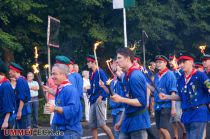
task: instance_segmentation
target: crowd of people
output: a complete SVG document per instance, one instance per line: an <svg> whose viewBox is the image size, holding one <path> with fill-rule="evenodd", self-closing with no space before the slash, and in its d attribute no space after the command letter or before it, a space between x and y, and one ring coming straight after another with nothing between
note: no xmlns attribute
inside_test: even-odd
<svg viewBox="0 0 210 139"><path fill-rule="evenodd" d="M39 100L38 96L40 87L44 90L49 101L45 106L45 110L51 114L50 119L51 128L55 131L62 131L65 135L52 137L53 138L70 138L74 139L81 138L83 132L81 122L83 115L83 108L85 111L85 118L92 133L92 139L98 139L98 128L102 129L110 139L145 139L149 138L174 139L179 139L179 132L181 128L183 139L205 139L206 135L206 127L210 117L210 55L204 54L200 59L202 63L195 62L195 57L187 53L181 53L177 56L169 56L157 55L148 68L141 66L141 58L134 55L134 54L129 48L119 48L116 52L116 58L111 61L110 68L112 75L111 83L107 83L108 77L105 71L97 65L94 55L88 55L86 58L88 70L82 71L82 76L80 75L78 65L75 64L73 60L65 56L56 56L56 62L52 67L52 72L45 85L41 86L34 80L34 75L31 71L27 75L27 79L21 75L23 68L19 65L12 62L8 68L3 61L0 61L0 125L1 127L0 138L11 138L4 135L3 129L22 129L39 128L38 123ZM107 99L112 112L111 113L113 121L113 132L106 122ZM158 137L152 133L150 117L154 117L157 128L159 132ZM173 135L169 131L170 125L173 130ZM9 78L6 77L7 73L9 73ZM23 138L30 138L28 135ZM84 100L84 105L80 102Z"/></svg>

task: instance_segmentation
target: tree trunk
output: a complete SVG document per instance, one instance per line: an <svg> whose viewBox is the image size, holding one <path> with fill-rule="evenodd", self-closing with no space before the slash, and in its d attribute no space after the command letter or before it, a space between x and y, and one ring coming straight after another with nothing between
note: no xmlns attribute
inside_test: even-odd
<svg viewBox="0 0 210 139"><path fill-rule="evenodd" d="M3 48L3 60L8 66L10 62L13 61L14 61L14 57L13 50L11 50L7 48Z"/></svg>

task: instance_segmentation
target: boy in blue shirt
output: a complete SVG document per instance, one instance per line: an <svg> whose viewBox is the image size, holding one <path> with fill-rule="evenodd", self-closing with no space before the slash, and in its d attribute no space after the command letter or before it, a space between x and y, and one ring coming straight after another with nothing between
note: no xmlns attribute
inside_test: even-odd
<svg viewBox="0 0 210 139"><path fill-rule="evenodd" d="M182 123L184 123L187 133L187 138L190 139L202 139L204 134L204 130L206 127L207 122L209 119L210 112L209 111L206 104L209 103L208 97L207 97L210 92L210 83L208 78L206 74L202 72L198 71L193 67L194 65L194 57L188 54L182 54L179 58L179 62L184 73L178 80L177 82L178 90L178 95L171 95L160 93L159 96L162 100L181 100L181 106L183 111L181 119Z"/></svg>
<svg viewBox="0 0 210 139"><path fill-rule="evenodd" d="M4 64L2 60L0 60L0 129L1 127L0 134L0 138L3 139L8 139L11 137L9 136L5 136L3 130L5 129L9 129L13 127L15 119L16 114L15 113L15 108L16 104L14 91L9 81L6 76L8 69L6 65Z"/></svg>
<svg viewBox="0 0 210 139"><path fill-rule="evenodd" d="M161 92L165 94L174 94L177 92L176 83L176 79L174 73L167 68L167 65L169 61L168 58L162 55L158 55L155 57L156 67L159 70L154 79L154 83L157 89L154 92L155 107L154 105L155 113L155 117L156 125L160 133L161 138L168 139L170 139L170 135L168 130L170 117L174 117L176 114L175 102L169 101L164 101L159 98L158 94Z"/></svg>
<svg viewBox="0 0 210 139"><path fill-rule="evenodd" d="M28 102L31 98L29 86L27 80L26 81L25 77L21 76L21 72L23 71L23 68L19 65L15 63L12 62L9 68L10 70L9 72L10 76L16 78L16 86L15 90L16 96L16 100L17 108L16 106L17 120L17 128L20 129L25 129L29 128L29 121L27 119L31 112L30 104ZM24 136L24 138L30 138L25 136Z"/></svg>
<svg viewBox="0 0 210 139"><path fill-rule="evenodd" d="M150 120L148 111L146 106L147 104L147 93L146 80L143 74L135 64L133 63L134 59L134 55L132 51L130 49L126 48L119 48L117 51L117 63L122 69L126 73L125 77L126 81L126 97L123 97L119 95L115 94L110 98L115 102L120 103L124 103L125 105L125 110L119 122L115 125L115 129L118 130L120 129L120 139L146 139L147 137L147 133L146 129L150 127Z"/></svg>
<svg viewBox="0 0 210 139"><path fill-rule="evenodd" d="M110 86L110 91L114 92L113 93L113 94L117 94L123 97L125 97L125 93L127 92L124 92L122 82L121 82L124 77L124 74L121 68L117 65L116 61L113 61L111 65L111 68L114 74L113 80L111 81ZM118 123L124 110L124 104L122 103L117 103L115 102L110 98L109 104L111 109L112 109L112 113L113 123L112 122L113 127ZM106 93L110 94L109 89L104 85L102 81L100 81L100 87L102 87L106 92ZM114 130L114 135L115 139L119 139L119 131Z"/></svg>
<svg viewBox="0 0 210 139"><path fill-rule="evenodd" d="M89 125L92 131L93 139L97 139L98 134L97 128L99 127L103 129L110 139L114 139L114 137L110 128L106 125L105 118L105 114L106 104L105 106L107 95L103 88L100 87L99 83L100 79L105 84L107 80L107 76L106 74L101 68L97 67L96 62L96 61L93 55L88 55L87 60L87 66L92 70L92 74L90 78L91 90L90 88L87 92L89 96L90 95L89 101L90 103L90 110L89 115L90 113L89 120Z"/></svg>

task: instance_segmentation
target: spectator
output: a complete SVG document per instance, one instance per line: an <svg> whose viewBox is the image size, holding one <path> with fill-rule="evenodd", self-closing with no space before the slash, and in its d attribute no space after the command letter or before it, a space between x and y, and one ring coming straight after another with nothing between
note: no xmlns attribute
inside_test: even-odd
<svg viewBox="0 0 210 139"><path fill-rule="evenodd" d="M89 121L89 112L90 106L88 98L87 90L90 89L90 84L89 75L89 71L84 71L82 72L83 80L83 95L85 107L85 117L86 121Z"/></svg>
<svg viewBox="0 0 210 139"><path fill-rule="evenodd" d="M31 125L32 127L37 128L38 128L38 118L39 104L38 95L39 85L37 81L34 81L34 74L31 72L30 71L27 75L28 84L30 89L31 99L30 104L32 109L32 113L31 114L33 118ZM29 121L30 119L30 114L29 116Z"/></svg>

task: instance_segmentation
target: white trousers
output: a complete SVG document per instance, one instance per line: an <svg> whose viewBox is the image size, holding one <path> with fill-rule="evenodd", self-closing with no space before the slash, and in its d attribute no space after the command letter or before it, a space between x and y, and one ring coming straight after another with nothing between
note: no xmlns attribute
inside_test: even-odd
<svg viewBox="0 0 210 139"><path fill-rule="evenodd" d="M89 100L86 94L87 93L83 93L84 102L85 106L85 117L86 121L89 121L89 115L90 105Z"/></svg>

